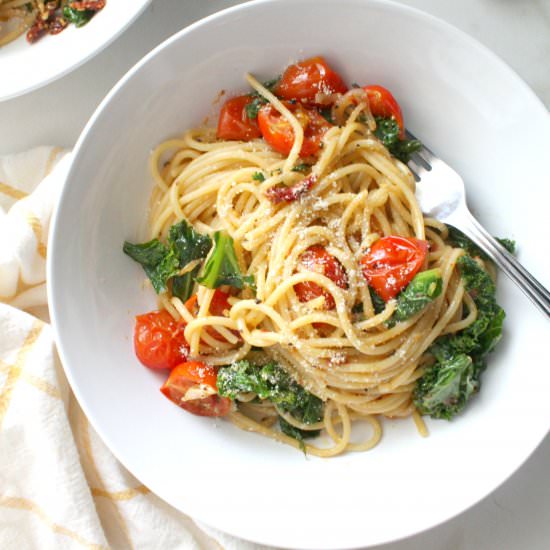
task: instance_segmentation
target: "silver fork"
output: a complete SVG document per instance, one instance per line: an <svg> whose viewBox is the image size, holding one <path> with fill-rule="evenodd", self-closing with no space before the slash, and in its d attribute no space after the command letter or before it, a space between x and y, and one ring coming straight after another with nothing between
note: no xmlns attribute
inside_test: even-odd
<svg viewBox="0 0 550 550"><path fill-rule="evenodd" d="M449 224L459 229L482 249L487 255L506 275L510 277L545 315L550 319L550 292L525 269L517 259L511 254L494 238L489 234L473 216L467 207L464 183L461 177L449 166L423 145L419 151L413 154L408 164L417 182L416 195L423 213L428 216ZM407 139L418 139L407 131Z"/></svg>

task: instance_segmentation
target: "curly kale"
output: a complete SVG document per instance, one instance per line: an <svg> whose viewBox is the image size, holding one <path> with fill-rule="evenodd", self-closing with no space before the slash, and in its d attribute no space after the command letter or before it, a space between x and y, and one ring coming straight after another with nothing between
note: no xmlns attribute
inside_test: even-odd
<svg viewBox="0 0 550 550"><path fill-rule="evenodd" d="M461 231L453 226L447 224L448 232L448 236L447 240L451 246L463 248L471 257L479 257L485 260L489 259L487 255L470 239ZM516 250L516 241L506 238L495 238L506 250L512 254L515 254Z"/></svg>
<svg viewBox="0 0 550 550"><path fill-rule="evenodd" d="M448 356L458 353L465 353L480 356L484 356L494 349L501 336L503 322L505 315L504 311L496 302L495 296L496 292L495 284L488 274L474 259L467 255L463 255L457 262L465 287L475 302L478 312L476 321L465 329L454 335L445 335L437 339L430 350L437 356L444 352Z"/></svg>
<svg viewBox="0 0 550 550"><path fill-rule="evenodd" d="M313 424L319 422L323 416L323 401L306 390L293 379L290 375L275 362L270 362L262 366L254 364L247 360L241 360L230 365L219 369L217 379L217 386L220 395L234 399L241 393L255 393L260 400L269 400L282 411L289 414L304 424ZM282 432L301 441L305 438L318 435L317 431L300 430L291 425L279 416L280 425Z"/></svg>
<svg viewBox="0 0 550 550"><path fill-rule="evenodd" d="M461 353L450 358L439 361L427 370L416 386L415 397L419 411L434 418L442 418L450 420L456 413L463 409L469 399L478 391L480 383L480 375L483 369L478 367L471 356Z"/></svg>
<svg viewBox="0 0 550 550"><path fill-rule="evenodd" d="M463 255L457 262L465 288L473 299L478 311L476 321L460 332L439 337L429 349L435 358L435 362L417 382L414 393L414 403L420 413L436 418L450 419L461 412L473 395L479 391L482 373L486 366L486 357L494 348L501 337L503 321L505 316L504 311L496 302L496 291L495 284L485 270L470 255Z"/></svg>
<svg viewBox="0 0 550 550"><path fill-rule="evenodd" d="M395 157L405 163L409 161L411 155L422 147L420 141L416 140L409 140L400 138L401 129L394 118L375 117L376 125L375 135L390 152Z"/></svg>

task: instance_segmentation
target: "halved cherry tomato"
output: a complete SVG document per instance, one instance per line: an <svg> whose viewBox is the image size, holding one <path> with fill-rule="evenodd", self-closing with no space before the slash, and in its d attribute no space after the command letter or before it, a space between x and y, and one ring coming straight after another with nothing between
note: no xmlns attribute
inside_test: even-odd
<svg viewBox="0 0 550 550"><path fill-rule="evenodd" d="M212 298L209 309L212 315L219 316L223 316L232 308L228 300L229 294L218 289L216 289Z"/></svg>
<svg viewBox="0 0 550 550"><path fill-rule="evenodd" d="M267 104L260 109L258 115L258 122L263 138L272 148L284 155L288 155L294 143L294 132L290 123L271 105ZM284 102L285 106L295 115L304 130L304 137L302 147L300 151L300 157L306 157L316 154L320 147L322 137L332 125L314 109L307 109L301 105Z"/></svg>
<svg viewBox="0 0 550 550"><path fill-rule="evenodd" d="M365 279L381 298L387 301L395 297L401 290L405 288L422 266L428 251L429 246L427 241L414 238L408 238L392 235L380 239L375 242L360 261Z"/></svg>
<svg viewBox="0 0 550 550"><path fill-rule="evenodd" d="M216 289L210 303L209 313L214 316L225 316L225 312L230 310L231 306L228 300L230 295L223 291ZM198 315L199 307L198 300L196 294L193 294L184 304L187 310L194 316ZM226 341L226 339L220 335L221 334L211 327L207 327L206 332L215 339L219 341ZM232 331L234 335L240 337L240 334L236 331Z"/></svg>
<svg viewBox="0 0 550 550"><path fill-rule="evenodd" d="M229 296L226 292L216 289L212 298L209 309L210 313L215 316L224 316L224 312L230 310L231 306L228 300ZM199 307L196 293L194 294L183 304L194 317L198 312Z"/></svg>
<svg viewBox="0 0 550 550"><path fill-rule="evenodd" d="M289 66L282 75L281 79L274 89L275 94L280 97L288 100L295 99L303 102L312 103L316 103L316 95L319 93L329 95L335 93L345 93L348 89L340 75L335 72L329 67L324 58L319 55Z"/></svg>
<svg viewBox="0 0 550 550"><path fill-rule="evenodd" d="M404 123L401 108L390 91L383 87L378 85L369 85L362 88L367 92L371 113L375 116L386 118L394 118L398 125L401 131L400 137L404 139Z"/></svg>
<svg viewBox="0 0 550 550"><path fill-rule="evenodd" d="M320 245L315 245L308 248L299 258L299 264L306 270L318 273L327 277L331 280L339 287L343 289L347 289L347 277L344 269L340 263L335 257L328 253L324 247ZM334 309L335 303L331 294L319 285L313 282L303 282L295 285L294 289L298 298L302 302L306 302L319 297L323 296L325 300L325 308L329 310Z"/></svg>
<svg viewBox="0 0 550 550"><path fill-rule="evenodd" d="M172 401L182 408L193 414L201 416L223 416L229 413L232 407L231 399L218 396L216 384L217 372L214 367L198 361L189 361L178 365L171 372L168 378L161 388L161 392Z"/></svg>
<svg viewBox="0 0 550 550"><path fill-rule="evenodd" d="M187 359L189 348L184 336L185 323L176 321L166 310L152 312L137 316L134 334L134 346L136 355L142 364L153 369L165 369L172 368Z"/></svg>
<svg viewBox="0 0 550 550"><path fill-rule="evenodd" d="M228 99L223 106L220 112L217 131L217 136L219 139L248 141L252 139L261 137L261 133L256 120L248 117L246 110L246 106L252 102L253 98L249 94Z"/></svg>

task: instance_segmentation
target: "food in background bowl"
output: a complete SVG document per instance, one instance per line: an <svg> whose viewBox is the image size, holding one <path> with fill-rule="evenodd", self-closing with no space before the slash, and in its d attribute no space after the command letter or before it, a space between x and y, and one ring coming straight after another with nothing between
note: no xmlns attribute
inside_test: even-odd
<svg viewBox="0 0 550 550"><path fill-rule="evenodd" d="M28 42L32 44L47 34L55 35L63 31L68 25L73 24L77 27L81 27L90 21L94 15L105 7L107 0L0 0L0 46L9 43L25 33Z"/></svg>

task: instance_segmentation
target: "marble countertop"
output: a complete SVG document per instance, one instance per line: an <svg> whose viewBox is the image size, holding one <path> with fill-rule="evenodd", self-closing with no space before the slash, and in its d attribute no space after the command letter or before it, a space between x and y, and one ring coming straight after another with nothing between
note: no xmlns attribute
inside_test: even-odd
<svg viewBox="0 0 550 550"><path fill-rule="evenodd" d="M0 154L22 151L38 145L48 144L72 147L86 122L102 98L123 74L150 49L181 28L206 15L241 2L236 0L155 0L136 23L107 49L80 68L50 85L21 97L0 103ZM387 550L460 550L473 549L496 550L546 550L550 544L550 436L548 436L525 464L498 489L472 508L442 525L408 539L375 548ZM550 108L550 0L399 0L404 4L416 7L448 21L482 42L500 56L530 85L546 106Z"/></svg>

